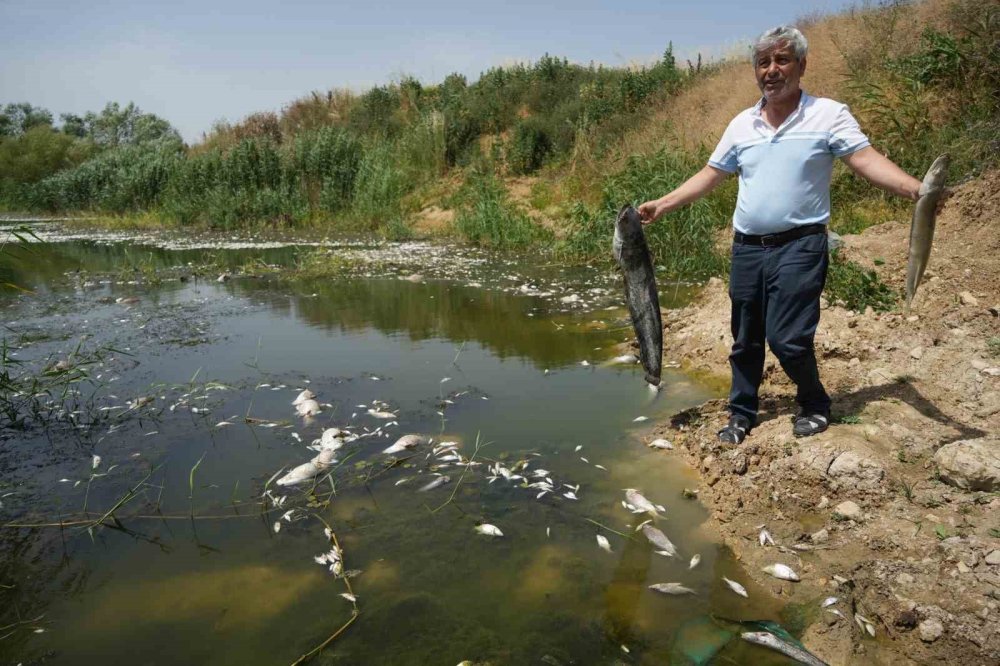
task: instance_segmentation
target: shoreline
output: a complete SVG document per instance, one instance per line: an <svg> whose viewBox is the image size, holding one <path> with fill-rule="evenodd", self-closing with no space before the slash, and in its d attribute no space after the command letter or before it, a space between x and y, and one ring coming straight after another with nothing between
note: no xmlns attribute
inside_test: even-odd
<svg viewBox="0 0 1000 666"><path fill-rule="evenodd" d="M1000 375L1000 301L994 289L1000 281L1000 260L995 258L1000 234L989 222L1000 209L1000 172L961 187L940 217L931 265L911 312L854 312L826 301L815 343L822 377L834 400L831 428L822 434L800 439L792 437L790 418L796 411L793 386L768 351L762 388L761 421L740 447L721 447L714 434L725 422L725 400L712 400L655 425L648 438L666 438L676 447L662 455L680 455L701 474L699 498L711 513L711 526L745 566L756 587L805 609L808 627L802 637L806 647L831 664L1000 663ZM725 283L713 278L692 305L664 312L664 356L688 371L729 379L729 302ZM875 269L894 289L903 285L909 222L890 222L843 239L850 259ZM772 578L760 569L777 561L792 567L803 580L793 584ZM838 597L842 618L819 607L828 596ZM759 526L766 525L777 546L759 546ZM874 623L875 639L853 620L858 613Z"/></svg>

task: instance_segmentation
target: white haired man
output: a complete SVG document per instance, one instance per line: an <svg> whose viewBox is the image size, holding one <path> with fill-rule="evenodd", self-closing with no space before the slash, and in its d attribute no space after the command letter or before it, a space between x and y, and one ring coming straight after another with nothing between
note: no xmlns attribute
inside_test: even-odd
<svg viewBox="0 0 1000 666"><path fill-rule="evenodd" d="M854 172L881 188L916 201L921 183L872 148L845 104L811 96L800 89L800 79L806 71L807 41L797 28L782 25L763 33L754 44L752 63L762 99L733 118L705 167L672 192L638 207L645 224L709 193L730 174L739 173L739 191L733 219L734 229L730 282L732 345L730 359L732 382L728 403L730 418L717 437L726 444L739 444L756 424L765 354L765 340L797 388L798 416L794 419L793 434L805 437L827 430L831 401L820 380L813 345L820 314L819 299L825 283L829 260L826 232L830 217L830 185L834 158L841 158Z"/></svg>

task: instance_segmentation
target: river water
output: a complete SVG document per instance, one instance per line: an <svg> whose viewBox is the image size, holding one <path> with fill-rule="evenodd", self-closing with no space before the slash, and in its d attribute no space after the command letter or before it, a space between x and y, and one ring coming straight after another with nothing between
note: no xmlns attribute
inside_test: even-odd
<svg viewBox="0 0 1000 666"><path fill-rule="evenodd" d="M603 268L542 266L426 243L289 245L66 233L54 225L39 225L39 241L0 253L0 295L7 375L48 370L52 384L0 424L0 664L290 664L356 618L311 664L523 664L702 663L722 644L714 663L782 663L781 658L733 639L719 618L782 620L782 610L764 590L754 588L704 525L706 511L681 490L698 487L697 475L669 452L648 450L641 416L653 420L713 397L714 391L669 368L659 395L650 393L637 366L608 363L631 336L617 276ZM308 445L334 426L360 436L337 451L338 463L315 484L281 487L273 479L317 454ZM648 517L623 509L624 488L637 488L666 511L655 523L677 545L678 557L658 556L635 527ZM316 251L348 268L336 277L287 280L263 267L293 265ZM393 457L381 451L408 432L457 443L463 465L431 454L433 444ZM330 526L343 552L346 581L313 559L332 548L324 527ZM308 419L297 415L291 401L306 387L316 395L322 412ZM678 285L661 285L661 304L680 303L690 292ZM695 594L665 597L647 585L681 582ZM720 581L723 575L745 582L751 598L739 598ZM503 537L478 535L479 523L496 525ZM427 493L417 490L440 475L449 481ZM549 478L553 492L522 487ZM598 534L609 540L610 553L598 547ZM504 479L507 470L529 479Z"/></svg>

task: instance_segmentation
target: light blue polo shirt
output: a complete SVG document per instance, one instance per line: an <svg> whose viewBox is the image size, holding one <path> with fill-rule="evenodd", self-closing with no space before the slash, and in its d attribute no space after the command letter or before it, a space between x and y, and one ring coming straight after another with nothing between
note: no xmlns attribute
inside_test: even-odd
<svg viewBox="0 0 1000 666"><path fill-rule="evenodd" d="M759 235L783 232L797 226L830 222L830 186L834 158L844 157L871 144L846 105L830 99L814 97L802 92L798 107L776 131L762 117L763 98L754 107L744 110L731 121L709 161L709 165L729 173L739 173L739 191L733 222L735 230L746 234Z"/></svg>

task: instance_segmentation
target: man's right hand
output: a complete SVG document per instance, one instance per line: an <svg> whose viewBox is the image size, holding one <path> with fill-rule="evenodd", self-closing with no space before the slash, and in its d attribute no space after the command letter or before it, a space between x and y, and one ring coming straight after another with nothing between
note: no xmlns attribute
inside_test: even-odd
<svg viewBox="0 0 1000 666"><path fill-rule="evenodd" d="M649 224L657 220L662 214L659 209L660 201L658 200L653 200L640 205L637 210L644 225Z"/></svg>

